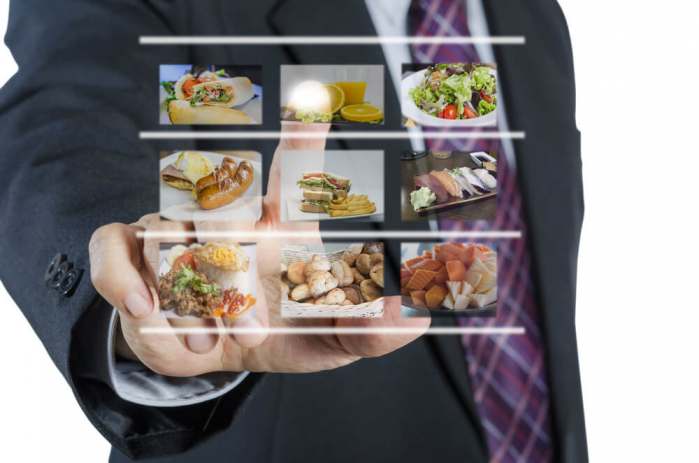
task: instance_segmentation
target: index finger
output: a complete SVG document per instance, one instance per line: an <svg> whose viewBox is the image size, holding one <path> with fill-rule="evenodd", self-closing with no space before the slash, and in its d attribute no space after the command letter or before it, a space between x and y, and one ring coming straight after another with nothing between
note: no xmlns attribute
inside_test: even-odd
<svg viewBox="0 0 699 463"><path fill-rule="evenodd" d="M267 195L272 199L278 203L281 187L281 170L280 153L284 151L300 150L317 151L324 151L326 146L327 136L330 128L330 124L317 123L313 124L307 124L299 122L294 122L282 121L281 128L280 142L275 151L268 178L268 184Z"/></svg>

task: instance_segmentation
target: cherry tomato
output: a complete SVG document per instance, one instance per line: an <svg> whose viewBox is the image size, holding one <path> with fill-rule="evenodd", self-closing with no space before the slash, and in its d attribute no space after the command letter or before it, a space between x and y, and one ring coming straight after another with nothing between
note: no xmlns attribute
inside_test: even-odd
<svg viewBox="0 0 699 463"><path fill-rule="evenodd" d="M185 81L182 86L182 90L186 97L187 96L191 96L193 92L193 86L197 84L197 80L193 79L188 79L190 80Z"/></svg>
<svg viewBox="0 0 699 463"><path fill-rule="evenodd" d="M193 253L190 251L185 251L183 254L176 258L174 262L172 267L175 271L179 270L182 266L187 266L194 270L196 268L196 264L194 260Z"/></svg>
<svg viewBox="0 0 699 463"><path fill-rule="evenodd" d="M456 105L452 104L448 104L440 113L439 116L440 118L449 119L456 119L457 117L457 110Z"/></svg>
<svg viewBox="0 0 699 463"><path fill-rule="evenodd" d="M466 106L464 108L463 115L465 119L477 118L477 115L470 107Z"/></svg>

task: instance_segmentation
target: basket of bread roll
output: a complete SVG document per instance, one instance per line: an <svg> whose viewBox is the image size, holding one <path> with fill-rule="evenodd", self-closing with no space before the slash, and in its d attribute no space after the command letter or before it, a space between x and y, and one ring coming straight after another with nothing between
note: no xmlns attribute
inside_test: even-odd
<svg viewBox="0 0 699 463"><path fill-rule="evenodd" d="M374 243L338 244L332 243L319 250L306 247L286 247L282 249L281 280L282 304L282 316L292 318L359 317L370 318L383 316L384 259L383 243Z"/></svg>

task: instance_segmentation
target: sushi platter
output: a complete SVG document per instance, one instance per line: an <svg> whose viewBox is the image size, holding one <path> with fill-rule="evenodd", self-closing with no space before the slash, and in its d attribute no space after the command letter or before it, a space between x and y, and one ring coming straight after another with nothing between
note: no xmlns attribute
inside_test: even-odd
<svg viewBox="0 0 699 463"><path fill-rule="evenodd" d="M440 159L434 156L429 156L413 161L404 161L403 188L403 215L406 219L422 217L490 200L494 201L497 195L497 159L486 153L469 153L455 152L445 159ZM488 213L493 215L495 203L482 206L483 214L472 209L471 214L463 219L478 218L488 219Z"/></svg>

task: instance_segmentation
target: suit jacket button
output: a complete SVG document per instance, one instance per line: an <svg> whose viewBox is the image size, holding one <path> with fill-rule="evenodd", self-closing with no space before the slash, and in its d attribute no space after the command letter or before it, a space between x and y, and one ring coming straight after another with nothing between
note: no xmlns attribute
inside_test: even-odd
<svg viewBox="0 0 699 463"><path fill-rule="evenodd" d="M62 279L59 284L58 291L65 297L70 297L73 293L78 284L83 273L83 269L76 269L72 268L67 271Z"/></svg>
<svg viewBox="0 0 699 463"><path fill-rule="evenodd" d="M51 278L48 282L49 287L56 290L60 289L61 283L64 278L68 272L72 269L72 263L68 261L62 261L57 267Z"/></svg>
<svg viewBox="0 0 699 463"><path fill-rule="evenodd" d="M58 271L59 267L66 259L65 255L60 253L55 255L53 259L50 262L46 270L44 277L44 281L47 285L53 279L55 275Z"/></svg>

